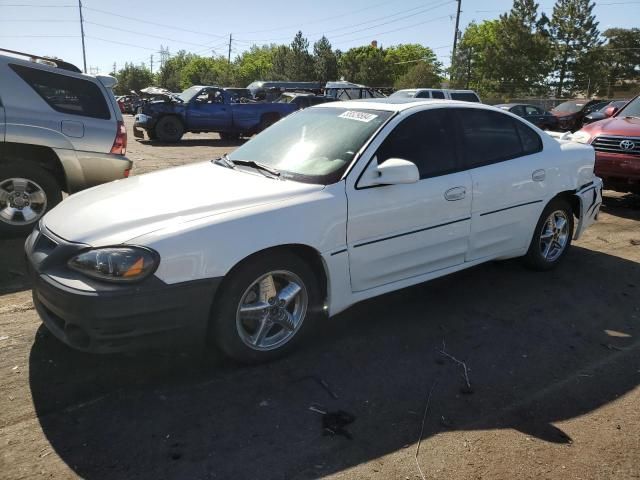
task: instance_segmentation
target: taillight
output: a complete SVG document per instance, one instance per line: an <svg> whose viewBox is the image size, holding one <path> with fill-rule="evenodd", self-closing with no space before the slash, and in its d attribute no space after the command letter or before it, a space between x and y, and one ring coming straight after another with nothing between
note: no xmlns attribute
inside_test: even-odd
<svg viewBox="0 0 640 480"><path fill-rule="evenodd" d="M126 155L127 140L127 136L126 129L125 125L123 121L117 121L117 130L113 145L111 149L112 154L122 155Z"/></svg>

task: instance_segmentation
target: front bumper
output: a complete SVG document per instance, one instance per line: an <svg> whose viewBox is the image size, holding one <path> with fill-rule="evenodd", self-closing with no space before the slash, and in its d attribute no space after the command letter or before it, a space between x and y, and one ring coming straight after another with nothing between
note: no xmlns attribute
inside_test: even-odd
<svg viewBox="0 0 640 480"><path fill-rule="evenodd" d="M139 283L119 285L94 281L66 268L66 262L73 255L88 246L66 242L43 228L34 230L25 245L29 269L33 283L33 299L35 307L43 322L54 336L69 346L83 351L95 353L108 353L157 348L173 348L203 343L206 336L212 301L221 279L212 279L168 285L153 275Z"/></svg>
<svg viewBox="0 0 640 480"><path fill-rule="evenodd" d="M599 177L603 178L606 188L625 192L630 191L640 192L640 158L636 155L629 155L596 151L595 172Z"/></svg>
<svg viewBox="0 0 640 480"><path fill-rule="evenodd" d="M153 128L156 122L154 118L145 114L139 113L134 116L134 124L133 129L134 137L139 138L144 138L144 134L142 129L148 130Z"/></svg>

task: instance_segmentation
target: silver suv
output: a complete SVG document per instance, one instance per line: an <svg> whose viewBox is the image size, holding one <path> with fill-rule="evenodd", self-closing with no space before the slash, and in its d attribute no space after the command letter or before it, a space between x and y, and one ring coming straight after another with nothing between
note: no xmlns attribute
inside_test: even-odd
<svg viewBox="0 0 640 480"><path fill-rule="evenodd" d="M128 176L132 163L126 156L127 136L122 116L112 91L117 79L109 76L93 76L82 74L78 68L64 61L0 49L0 236L29 233L41 216L62 200L62 192L72 193L99 184Z"/></svg>

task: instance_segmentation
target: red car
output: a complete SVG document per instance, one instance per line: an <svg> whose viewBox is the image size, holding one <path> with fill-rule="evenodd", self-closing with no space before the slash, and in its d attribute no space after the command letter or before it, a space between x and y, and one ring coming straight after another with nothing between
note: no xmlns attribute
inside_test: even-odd
<svg viewBox="0 0 640 480"><path fill-rule="evenodd" d="M586 125L585 127L574 135L575 140L592 145L596 153L595 173L604 180L605 188L623 192L632 192L640 194L640 94L628 103L612 117Z"/></svg>

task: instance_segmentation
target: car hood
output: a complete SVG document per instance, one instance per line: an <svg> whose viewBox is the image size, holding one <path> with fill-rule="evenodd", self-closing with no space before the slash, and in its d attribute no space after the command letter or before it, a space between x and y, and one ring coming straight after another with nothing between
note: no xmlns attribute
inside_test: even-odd
<svg viewBox="0 0 640 480"><path fill-rule="evenodd" d="M613 117L593 123L583 129L593 136L598 135L625 136L640 137L640 118L632 117Z"/></svg>
<svg viewBox="0 0 640 480"><path fill-rule="evenodd" d="M147 233L191 221L232 211L281 201L295 196L322 190L323 186L273 179L251 171L223 167L209 162L205 162L165 170L108 183L70 196L46 215L43 220L45 227L56 235L66 240L97 246L120 244Z"/></svg>

